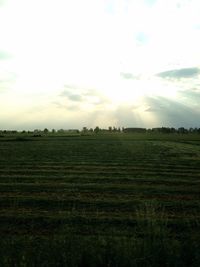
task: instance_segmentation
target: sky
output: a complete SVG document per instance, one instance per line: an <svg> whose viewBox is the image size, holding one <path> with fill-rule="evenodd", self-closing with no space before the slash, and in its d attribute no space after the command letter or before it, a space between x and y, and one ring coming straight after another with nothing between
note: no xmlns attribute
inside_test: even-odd
<svg viewBox="0 0 200 267"><path fill-rule="evenodd" d="M15 129L20 130L52 128L57 129L67 129L98 126L105 129L109 126L126 127L144 127L148 128L157 127L200 127L200 0L67 0L0 0L0 129Z"/></svg>

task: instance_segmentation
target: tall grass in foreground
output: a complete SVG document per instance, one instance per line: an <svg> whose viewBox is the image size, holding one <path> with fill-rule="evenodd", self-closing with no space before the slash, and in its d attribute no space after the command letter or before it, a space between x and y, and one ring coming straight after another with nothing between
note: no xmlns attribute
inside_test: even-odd
<svg viewBox="0 0 200 267"><path fill-rule="evenodd" d="M115 236L115 232L110 235L100 236L81 236L65 230L61 234L51 237L38 237L34 236L30 237L14 236L11 238L5 238L0 240L0 266L24 267L39 266L45 267L68 266L73 267L78 266L82 267L109 266L122 266L126 267L137 266L160 266L164 267L167 266L171 267L176 266L185 267L200 266L200 240L190 236L184 235L184 239L170 232L168 225L168 220L163 209L154 203L150 203L139 207L136 212L137 223L132 232L127 237Z"/></svg>

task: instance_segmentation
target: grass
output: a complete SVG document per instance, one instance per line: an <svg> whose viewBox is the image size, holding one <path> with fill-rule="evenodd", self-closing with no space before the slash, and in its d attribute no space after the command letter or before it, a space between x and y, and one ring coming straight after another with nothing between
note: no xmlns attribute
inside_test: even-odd
<svg viewBox="0 0 200 267"><path fill-rule="evenodd" d="M114 134L79 136L40 136L36 138L30 135L2 137L0 143L0 233L1 237L0 252L0 266L174 266L200 266L200 200L200 135L186 134Z"/></svg>

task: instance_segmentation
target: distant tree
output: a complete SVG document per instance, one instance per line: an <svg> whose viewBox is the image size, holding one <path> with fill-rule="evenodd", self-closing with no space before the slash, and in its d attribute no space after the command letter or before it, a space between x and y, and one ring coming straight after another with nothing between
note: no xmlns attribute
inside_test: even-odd
<svg viewBox="0 0 200 267"><path fill-rule="evenodd" d="M50 133L48 132L50 131L46 128L42 131L46 134Z"/></svg>
<svg viewBox="0 0 200 267"><path fill-rule="evenodd" d="M176 129L173 127L169 130L172 130L169 132L173 133L176 133Z"/></svg>
<svg viewBox="0 0 200 267"><path fill-rule="evenodd" d="M136 127L132 128L131 127L127 128L124 128L123 131L125 133L145 133L146 132L146 128L140 128Z"/></svg>
<svg viewBox="0 0 200 267"><path fill-rule="evenodd" d="M87 133L88 131L87 127L83 127L82 130L83 133Z"/></svg>
<svg viewBox="0 0 200 267"><path fill-rule="evenodd" d="M108 129L109 132L112 132L112 126L109 126Z"/></svg>
<svg viewBox="0 0 200 267"><path fill-rule="evenodd" d="M96 133L99 133L100 129L97 125L94 129L95 134Z"/></svg>
<svg viewBox="0 0 200 267"><path fill-rule="evenodd" d="M64 129L60 129L56 132L59 133L64 133Z"/></svg>
<svg viewBox="0 0 200 267"><path fill-rule="evenodd" d="M171 131L172 130L168 127L162 127L161 130L162 133L170 133Z"/></svg>
<svg viewBox="0 0 200 267"><path fill-rule="evenodd" d="M183 127L179 127L181 128L178 128L178 133L188 133L188 130Z"/></svg>

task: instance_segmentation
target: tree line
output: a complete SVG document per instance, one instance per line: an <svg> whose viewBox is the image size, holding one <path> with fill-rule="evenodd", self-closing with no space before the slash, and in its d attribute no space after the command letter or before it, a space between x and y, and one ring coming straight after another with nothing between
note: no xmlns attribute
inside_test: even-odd
<svg viewBox="0 0 200 267"><path fill-rule="evenodd" d="M162 127L150 128L130 127L120 127L110 126L107 128L101 128L98 126L94 127L96 128L91 128L83 127L81 130L77 129L52 129L44 128L43 130L39 129L32 130L24 130L20 131L14 130L0 130L0 135L1 137L7 134L16 134L20 133L25 134L33 134L37 136L37 135L48 134L75 134L104 133L167 133L165 134L176 133L185 134L192 133L196 133L200 134L200 128L187 128L181 127L177 128L171 127Z"/></svg>

